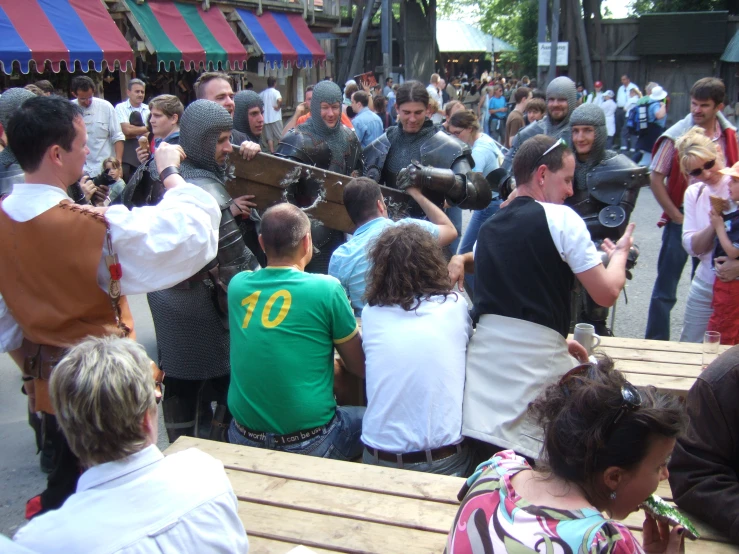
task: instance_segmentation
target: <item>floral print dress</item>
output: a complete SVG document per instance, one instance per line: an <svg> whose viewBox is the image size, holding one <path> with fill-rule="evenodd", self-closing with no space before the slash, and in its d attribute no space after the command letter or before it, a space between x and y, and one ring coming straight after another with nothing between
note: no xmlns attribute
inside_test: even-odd
<svg viewBox="0 0 739 554"><path fill-rule="evenodd" d="M511 479L520 471L531 469L527 462L512 451L503 451L479 466L460 493L464 497L449 535L445 553L451 554L643 554L642 547L625 525L605 518L598 510L592 507L575 510L566 510L533 505L522 499L511 485Z"/></svg>

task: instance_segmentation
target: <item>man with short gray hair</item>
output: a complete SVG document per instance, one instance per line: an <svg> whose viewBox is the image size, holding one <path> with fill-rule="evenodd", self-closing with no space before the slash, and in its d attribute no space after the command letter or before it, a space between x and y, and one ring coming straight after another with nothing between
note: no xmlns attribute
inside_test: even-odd
<svg viewBox="0 0 739 554"><path fill-rule="evenodd" d="M138 141L139 137L148 135L146 124L150 114L149 107L143 102L145 95L145 83L139 79L131 79L127 86L127 100L115 105L115 113L125 138L122 164L124 181L127 181L138 166L139 162L136 151L139 145ZM134 111L141 115L141 125L132 122L131 117Z"/></svg>
<svg viewBox="0 0 739 554"><path fill-rule="evenodd" d="M49 384L52 401L59 423L71 449L86 469L80 477L76 492L57 510L38 516L16 534L14 540L21 545L38 552L122 551L151 552L181 551L186 536L188 550L202 552L248 552L248 539L238 515L238 502L221 462L195 448L164 457L157 447L158 416L157 411L163 374L148 357L143 347L129 339L110 337L90 337L71 349L56 367Z"/></svg>

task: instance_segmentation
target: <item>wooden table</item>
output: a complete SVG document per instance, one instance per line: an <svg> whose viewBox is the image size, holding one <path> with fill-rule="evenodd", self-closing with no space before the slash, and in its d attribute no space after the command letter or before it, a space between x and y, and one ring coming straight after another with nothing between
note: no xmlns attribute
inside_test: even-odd
<svg viewBox="0 0 739 554"><path fill-rule="evenodd" d="M458 506L456 495L464 483L464 479L324 459L182 437L166 450L167 455L195 446L222 461L239 501L239 513L248 534L251 552L283 554L301 544L318 553L329 552L358 553L370 552L403 554L442 552ZM696 522L705 539L698 542L687 541L687 552L711 554L739 553L739 548L729 544L718 532ZM637 512L625 521L639 538L643 515ZM657 492L670 499L669 488L663 485Z"/></svg>
<svg viewBox="0 0 739 554"><path fill-rule="evenodd" d="M684 397L701 371L702 365L702 344L613 337L602 337L601 344L595 351L605 353L614 360L616 368L623 372L629 381L638 386L652 385L659 389ZM730 346L719 346L719 353L726 351Z"/></svg>

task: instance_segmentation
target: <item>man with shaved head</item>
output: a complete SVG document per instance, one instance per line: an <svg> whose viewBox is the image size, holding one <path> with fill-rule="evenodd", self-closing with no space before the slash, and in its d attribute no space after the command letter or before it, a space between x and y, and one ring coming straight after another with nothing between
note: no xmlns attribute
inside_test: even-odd
<svg viewBox="0 0 739 554"><path fill-rule="evenodd" d="M348 371L363 378L365 369L363 349L355 318L343 288L337 279L329 276L305 273L304 268L313 255L310 221L301 208L284 202L270 208L263 215L259 240L269 260L267 268L259 272L244 271L232 279L227 292L231 340L231 379L227 405L234 416L228 433L231 443L349 461L362 453L361 426L365 407L337 406L334 396L334 347L338 350Z"/></svg>

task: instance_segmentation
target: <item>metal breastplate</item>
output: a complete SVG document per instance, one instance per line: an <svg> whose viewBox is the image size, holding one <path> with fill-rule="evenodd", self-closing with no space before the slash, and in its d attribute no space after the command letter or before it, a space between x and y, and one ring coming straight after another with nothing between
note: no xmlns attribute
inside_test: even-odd
<svg viewBox="0 0 739 554"><path fill-rule="evenodd" d="M190 183L209 193L218 203L221 213L221 220L219 228L219 239L217 257L207 265L205 269L212 269L217 263L221 280L225 286L234 275L244 270L256 270L260 267L256 258L246 245L241 231L230 210L232 199L222 184L214 180L202 178L189 179Z"/></svg>

